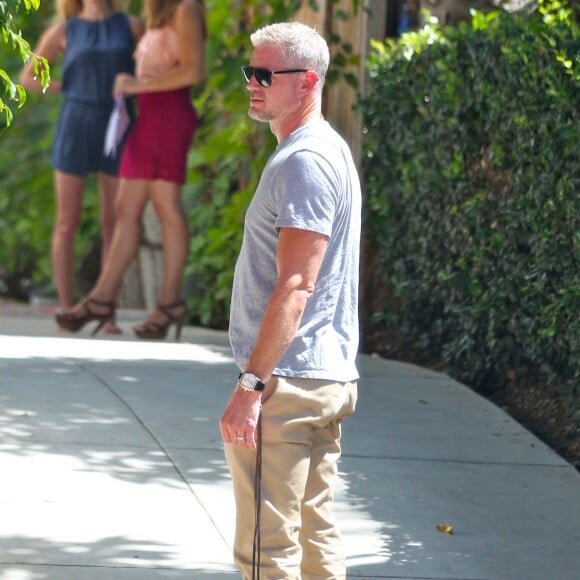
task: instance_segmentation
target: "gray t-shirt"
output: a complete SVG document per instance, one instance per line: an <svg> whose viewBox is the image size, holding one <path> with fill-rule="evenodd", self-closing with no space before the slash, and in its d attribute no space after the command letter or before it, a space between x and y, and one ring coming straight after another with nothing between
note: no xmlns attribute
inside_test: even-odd
<svg viewBox="0 0 580 580"><path fill-rule="evenodd" d="M356 380L358 376L355 360L358 349L358 288L361 221L361 192L358 174L349 148L343 139L325 120L300 127L281 142L267 163L246 214L243 244L235 267L229 330L230 340L237 365L244 370L256 340L265 309L277 283L276 259L279 228L288 227L320 233L328 237L328 244L313 294L308 301L296 336L275 368L273 374L290 377L325 379L341 382Z"/></svg>

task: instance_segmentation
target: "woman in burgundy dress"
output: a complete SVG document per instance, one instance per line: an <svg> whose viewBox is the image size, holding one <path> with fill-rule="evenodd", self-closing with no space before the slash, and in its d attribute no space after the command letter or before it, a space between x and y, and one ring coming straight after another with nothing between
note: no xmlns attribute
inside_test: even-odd
<svg viewBox="0 0 580 580"><path fill-rule="evenodd" d="M163 241L163 281L157 307L143 324L133 328L139 338L165 338L171 325L175 324L177 339L186 315L186 306L181 297L181 285L187 258L188 242L187 222L183 207L181 188L185 181L187 155L197 124L196 113L191 103L190 88L205 79L204 50L207 33L203 3L199 0L146 0L147 14L147 30L135 50L136 75L118 74L114 86L114 95L137 95L137 119L124 147L119 171L121 179L116 206L117 218L110 255L95 286L84 300L71 309L56 316L58 324L72 331L77 331L90 321L99 321L95 333L114 315L115 303L124 273L137 252L141 235L141 218L147 203L151 201L160 221Z"/></svg>

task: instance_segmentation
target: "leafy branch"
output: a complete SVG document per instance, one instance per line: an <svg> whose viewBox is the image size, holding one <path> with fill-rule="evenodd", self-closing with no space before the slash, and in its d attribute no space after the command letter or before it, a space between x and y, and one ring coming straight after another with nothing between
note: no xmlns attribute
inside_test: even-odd
<svg viewBox="0 0 580 580"><path fill-rule="evenodd" d="M33 59L35 75L40 76L42 86L46 89L50 80L48 63L45 59L34 54L28 42L23 37L15 22L15 15L23 12L27 13L38 10L41 0L0 0L0 32L4 44L8 46L11 51L19 56L24 64ZM26 92L22 86L12 81L11 77L4 69L0 68L0 80L5 98L0 97L0 114L4 114L5 126L10 126L13 116L9 101L16 103L19 108L23 106L26 100Z"/></svg>

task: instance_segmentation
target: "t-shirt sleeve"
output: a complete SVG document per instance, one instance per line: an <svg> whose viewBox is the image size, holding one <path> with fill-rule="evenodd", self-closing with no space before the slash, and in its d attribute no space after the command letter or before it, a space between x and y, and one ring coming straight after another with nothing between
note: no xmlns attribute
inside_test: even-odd
<svg viewBox="0 0 580 580"><path fill-rule="evenodd" d="M278 214L276 221L276 228L289 227L316 232L330 237L337 206L337 192L340 191L336 174L333 170L331 164L315 151L299 151L289 156L279 169L276 179L277 197L279 201Z"/></svg>

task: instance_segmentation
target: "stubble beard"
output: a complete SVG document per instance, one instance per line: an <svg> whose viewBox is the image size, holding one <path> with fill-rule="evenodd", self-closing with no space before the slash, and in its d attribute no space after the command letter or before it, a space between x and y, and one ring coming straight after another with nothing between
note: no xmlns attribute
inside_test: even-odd
<svg viewBox="0 0 580 580"><path fill-rule="evenodd" d="M248 113L249 117L255 120L266 123L271 121L274 117L270 114L263 111L259 111L255 110L250 106Z"/></svg>

